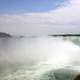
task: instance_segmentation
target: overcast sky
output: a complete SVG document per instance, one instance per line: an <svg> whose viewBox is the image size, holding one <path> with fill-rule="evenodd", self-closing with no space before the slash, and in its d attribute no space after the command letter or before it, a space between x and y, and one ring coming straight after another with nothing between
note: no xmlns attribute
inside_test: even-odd
<svg viewBox="0 0 80 80"><path fill-rule="evenodd" d="M0 0L0 31L2 32L6 32L16 35L16 34L21 35L25 34L26 35L43 35L47 34L62 33L79 33L80 31L80 0Z"/></svg>

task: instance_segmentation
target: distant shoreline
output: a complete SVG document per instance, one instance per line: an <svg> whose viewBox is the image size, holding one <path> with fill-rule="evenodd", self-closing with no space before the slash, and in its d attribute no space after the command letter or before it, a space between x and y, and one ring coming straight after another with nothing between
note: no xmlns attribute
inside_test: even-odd
<svg viewBox="0 0 80 80"><path fill-rule="evenodd" d="M53 37L61 36L65 37L72 36L80 36L80 34L55 34L51 35L48 36L55 36Z"/></svg>
<svg viewBox="0 0 80 80"><path fill-rule="evenodd" d="M8 38L12 36L8 33L2 32L0 32L0 38L4 38L4 37Z"/></svg>

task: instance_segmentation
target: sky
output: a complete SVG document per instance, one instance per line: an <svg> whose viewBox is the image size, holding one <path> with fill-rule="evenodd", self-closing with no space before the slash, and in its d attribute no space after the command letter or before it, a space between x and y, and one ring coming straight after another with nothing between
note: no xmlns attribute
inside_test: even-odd
<svg viewBox="0 0 80 80"><path fill-rule="evenodd" d="M43 12L54 9L62 5L64 1L65 2L67 0L5 0L7 1L3 0L0 0L0 13L13 13L18 12L16 13L25 12Z"/></svg>
<svg viewBox="0 0 80 80"><path fill-rule="evenodd" d="M65 33L79 33L80 31L80 15L79 17L80 11L80 0L0 0L0 30L1 32L5 32L10 33L14 35L42 35L53 34L58 33L56 34Z"/></svg>

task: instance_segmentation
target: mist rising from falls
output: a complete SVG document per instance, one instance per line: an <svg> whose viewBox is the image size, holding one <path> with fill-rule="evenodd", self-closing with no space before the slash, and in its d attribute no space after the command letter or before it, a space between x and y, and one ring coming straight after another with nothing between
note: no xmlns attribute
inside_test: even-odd
<svg viewBox="0 0 80 80"><path fill-rule="evenodd" d="M23 74L28 77L29 76L29 79L28 80L31 80L31 78L30 78L32 76L31 74L35 73L34 74L32 78L34 77L35 78L37 76L43 73L45 73L45 71L46 71L53 68L53 69L59 69L59 68L62 68L67 66L71 66L76 63L75 62L78 63L80 62L79 56L80 56L80 48L79 45L77 45L72 42L72 40L66 39L65 41L63 37L50 37L51 36L16 38L13 37L13 38L8 38L6 39L6 38L0 38L0 64L2 66L2 65L5 65L4 68L7 68L5 67L7 64L8 68L10 68L10 69L6 69L8 70L11 71L11 72L8 72L9 74L10 75L11 72L12 72L12 69L14 71L14 67L15 67L15 65L21 64L19 65L19 68L17 70L16 73L14 72L14 74L11 74L12 75L15 76L15 75L18 75L18 72L21 72L21 74ZM13 69L10 68L10 66L8 66L8 65L14 65L13 67L11 66ZM21 79L21 80L25 80L25 79ZM29 67L28 69L27 67ZM3 80L5 80L4 78ZM34 78L33 80L35 80ZM20 66L21 65L21 67Z"/></svg>
<svg viewBox="0 0 80 80"><path fill-rule="evenodd" d="M26 38L18 38L0 39L0 54L2 58L1 57L0 60L1 62L1 58L3 61L14 62L25 62L23 61L27 62L27 60L31 62L32 60L34 63L40 61L40 62L44 62L48 61L48 63L50 62L52 64L58 63L58 61L60 61L59 63L61 62L62 64L66 62L68 62L68 63L73 60L77 58L75 58L73 57L79 56L80 49L79 46L75 45L75 44L68 40L63 40L63 38L59 38L49 37L43 36L45 37L30 38L32 37ZM48 60L51 59L51 62ZM58 60L59 59L61 60Z"/></svg>

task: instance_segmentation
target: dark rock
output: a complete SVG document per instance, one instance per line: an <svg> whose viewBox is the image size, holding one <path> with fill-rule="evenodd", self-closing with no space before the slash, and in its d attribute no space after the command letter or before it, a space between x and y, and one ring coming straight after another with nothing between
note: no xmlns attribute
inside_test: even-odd
<svg viewBox="0 0 80 80"><path fill-rule="evenodd" d="M80 80L80 74L78 75L73 79L76 80Z"/></svg>

